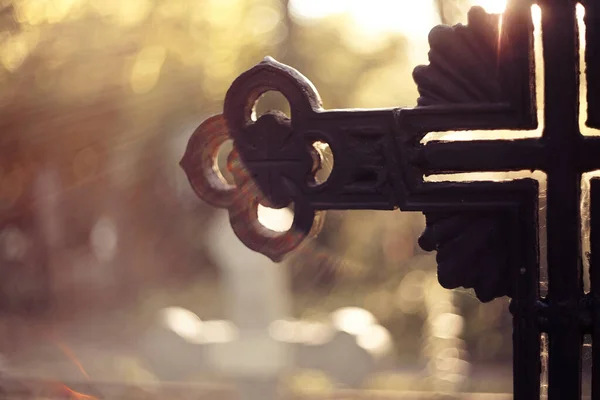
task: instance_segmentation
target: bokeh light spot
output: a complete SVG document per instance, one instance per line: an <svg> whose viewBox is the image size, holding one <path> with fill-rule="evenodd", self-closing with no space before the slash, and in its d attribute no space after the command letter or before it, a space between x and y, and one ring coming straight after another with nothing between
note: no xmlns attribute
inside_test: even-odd
<svg viewBox="0 0 600 400"><path fill-rule="evenodd" d="M141 50L137 57L131 72L130 82L132 90L138 94L143 94L148 92L154 88L157 83L166 55L166 50L161 46L147 46Z"/></svg>
<svg viewBox="0 0 600 400"><path fill-rule="evenodd" d="M197 342L201 339L202 333L202 322L198 316L189 310L179 307L169 307L161 311L161 315L163 323L165 326L187 341L192 342Z"/></svg>
<svg viewBox="0 0 600 400"><path fill-rule="evenodd" d="M258 216L258 221L265 227L276 232L286 232L292 227L293 223L294 215L290 208L274 209L259 204L257 212Z"/></svg>
<svg viewBox="0 0 600 400"><path fill-rule="evenodd" d="M356 307L346 307L337 310L331 315L334 326L339 330L354 335L359 335L367 332L371 326L377 323L376 318L368 311L364 309Z"/></svg>
<svg viewBox="0 0 600 400"><path fill-rule="evenodd" d="M111 219L104 217L98 220L91 231L90 238L90 244L96 257L101 261L110 261L114 258L117 249L118 239L117 229L115 224Z"/></svg>

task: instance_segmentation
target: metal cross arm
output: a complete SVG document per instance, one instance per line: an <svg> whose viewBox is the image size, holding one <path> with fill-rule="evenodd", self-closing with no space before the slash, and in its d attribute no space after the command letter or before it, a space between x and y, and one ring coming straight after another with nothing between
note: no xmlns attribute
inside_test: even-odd
<svg viewBox="0 0 600 400"><path fill-rule="evenodd" d="M304 237L314 234L322 221L321 209L400 209L430 212L452 208L476 210L517 202L523 183L497 184L440 184L423 182L423 175L442 172L525 169L537 169L544 157L544 147L539 140L479 141L456 143L432 142L422 145L421 140L428 132L473 129L530 129L536 127L532 82L531 49L532 26L528 6L516 6L503 16L505 29L499 37L499 16L487 14L480 8L471 9L468 26L435 27L430 35L430 65L417 67L414 74L421 94L418 107L411 109L355 110L323 110L316 88L296 70L268 58L236 79L227 93L223 115L213 117L201 125L193 135L182 163L198 195L216 206L229 208L234 229L244 244L277 260L298 245ZM268 231L255 220L258 203L277 208L294 204L294 226L289 232L279 235ZM291 104L291 118L273 110L253 121L252 108L261 94L272 90L281 92ZM229 157L229 166L235 175L236 187L226 183L215 169L215 156L220 145L229 138L233 139L235 149ZM323 159L311 145L317 141L327 142L334 156L334 167L326 182L316 183L315 174ZM486 300L506 294L507 288L491 294L481 293ZM485 193L490 190L499 192L492 198ZM537 193L533 182L528 182L532 193ZM459 283L446 282L446 286L457 287Z"/></svg>
<svg viewBox="0 0 600 400"><path fill-rule="evenodd" d="M207 120L194 133L181 163L196 193L210 204L229 209L231 223L237 236L249 247L277 260L320 230L323 209L395 209L424 212L428 226L418 242L425 250L437 250L438 278L443 287L472 287L483 302L508 294L514 319L514 399L538 399L540 394L540 333L549 333L549 396L551 400L577 399L581 398L581 350L583 333L591 331L598 318L582 318L593 314L582 288L580 210L582 173L600 168L600 138L582 136L579 129L579 42L574 0L546 0L537 2L542 10L542 34L545 77L544 98L544 129L541 137L510 140L422 141L427 133L463 130L529 130L537 128L531 0L512 0L503 16L491 15L476 7L469 12L467 25L435 27L430 34L429 65L416 67L413 75L420 93L417 107L376 110L324 110L314 86L296 70L268 58L236 79L226 95L223 114ZM530 178L503 182L427 182L423 177L435 173L541 170L547 174L547 197L548 297L539 298L538 181ZM600 129L600 68L600 40L594 22L599 21L599 1L585 1L587 26L588 126ZM294 223L287 233L270 232L257 221L258 204L279 208L294 205ZM290 103L291 117L273 110L253 120L253 106L266 91L280 91ZM214 165L219 146L229 138L235 144L228 163L236 185L227 184ZM312 144L319 141L328 143L335 159L331 174L324 183L314 179L323 159ZM600 380L594 383L594 398L600 399ZM600 351L593 361L600 365Z"/></svg>

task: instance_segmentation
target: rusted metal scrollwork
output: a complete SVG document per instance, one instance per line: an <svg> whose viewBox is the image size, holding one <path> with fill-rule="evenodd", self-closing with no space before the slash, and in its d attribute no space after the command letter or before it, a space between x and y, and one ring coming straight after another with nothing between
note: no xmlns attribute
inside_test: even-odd
<svg viewBox="0 0 600 400"><path fill-rule="evenodd" d="M181 163L197 195L211 205L228 209L233 230L241 241L250 248L264 254L275 261L280 261L284 255L295 249L308 237L312 237L320 231L324 215L313 208L302 194L303 189L314 181L314 176L320 166L320 157L307 139L297 134L289 118L280 112L272 111L253 121L252 116L254 106L259 97L266 92L274 90L283 93L291 104L294 116L301 118L302 114L320 109L320 99L308 80L291 68L267 58L264 62L243 74L235 81L227 95L224 114L211 117L199 126L193 134ZM273 208L283 208L293 204L294 216L292 227L285 233L274 232L259 223L257 213L259 204ZM236 145L228 158L228 168L234 177L235 185L227 183L216 167L216 158L221 145L231 138Z"/></svg>

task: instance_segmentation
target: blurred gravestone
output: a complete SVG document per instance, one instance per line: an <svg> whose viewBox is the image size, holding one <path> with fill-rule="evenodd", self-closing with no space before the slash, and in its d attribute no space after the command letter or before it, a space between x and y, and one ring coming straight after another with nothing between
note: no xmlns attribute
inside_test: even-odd
<svg viewBox="0 0 600 400"><path fill-rule="evenodd" d="M206 346L200 346L201 340L200 320L192 313L183 309L173 307L162 311L158 321L147 331L145 336L140 341L140 351L154 374L162 381L179 381L200 371L205 371L207 367Z"/></svg>
<svg viewBox="0 0 600 400"><path fill-rule="evenodd" d="M326 343L316 346L304 345L299 349L298 362L299 366L310 369L323 371L336 384L351 388L359 388L374 370L376 361L368 351L358 345L355 336L346 332L336 331L332 338Z"/></svg>
<svg viewBox="0 0 600 400"><path fill-rule="evenodd" d="M227 375L235 379L239 389L241 398L251 400L277 399L277 388L280 376L290 366L290 344L273 339L270 334L269 327L273 321L284 318L288 315L289 304L286 271L285 266L276 264L263 255L250 250L241 243L230 227L228 213L219 211L216 215L214 224L210 229L211 233L209 248L221 271L225 290L227 317L239 330L237 339L229 343L210 347L210 356L215 366Z"/></svg>
<svg viewBox="0 0 600 400"><path fill-rule="evenodd" d="M368 311L358 308L350 307L338 310L332 314L331 319L328 323L301 320L291 321L278 321L272 325L272 330L273 337L284 342L293 343L295 352L295 368L302 370L317 370L323 373L338 386L350 388L361 388L373 374L391 366L390 362L393 351L393 344L389 331L378 323Z"/></svg>
<svg viewBox="0 0 600 400"><path fill-rule="evenodd" d="M384 366L386 358L392 351L391 336L368 311L356 308L341 309L333 313L328 323L291 320L287 319L289 306L285 266L275 264L262 255L249 250L240 242L232 231L226 213L218 213L214 224L209 228L211 241L209 249L221 267L228 321L202 321L191 312L174 307L162 311L161 323L152 329L147 337L144 352L159 378L173 380L203 372L218 372L233 378L242 398L251 400L276 399L278 386L281 376L293 368L320 370L341 387L360 388L373 373Z"/></svg>

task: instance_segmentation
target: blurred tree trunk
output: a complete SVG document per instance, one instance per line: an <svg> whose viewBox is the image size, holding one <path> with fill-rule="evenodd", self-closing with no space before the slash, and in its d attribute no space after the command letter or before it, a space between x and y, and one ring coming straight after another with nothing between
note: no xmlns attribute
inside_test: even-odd
<svg viewBox="0 0 600 400"><path fill-rule="evenodd" d="M434 0L434 4L436 8L442 24L447 25L453 25L459 22L459 20L463 19L471 3L469 0Z"/></svg>

